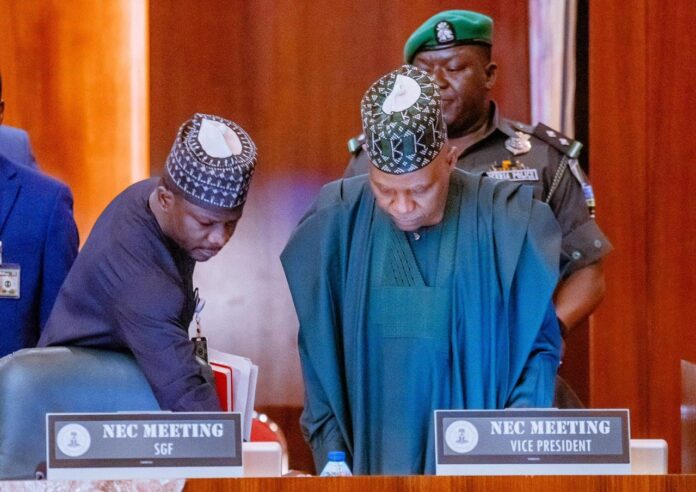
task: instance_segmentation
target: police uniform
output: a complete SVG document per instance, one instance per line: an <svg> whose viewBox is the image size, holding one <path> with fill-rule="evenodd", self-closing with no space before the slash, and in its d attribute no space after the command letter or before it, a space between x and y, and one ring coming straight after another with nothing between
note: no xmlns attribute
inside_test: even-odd
<svg viewBox="0 0 696 492"><path fill-rule="evenodd" d="M464 150L457 163L458 168L473 173L484 173L492 178L518 181L532 187L536 198L548 203L560 224L562 235L562 249L560 267L563 278L594 263L611 251L612 246L594 221L595 201L591 186L578 164L577 158L582 145L544 125L540 124L533 128L502 118L495 103L491 102L487 132L482 138ZM493 20L484 14L463 10L449 10L438 13L427 20L413 32L404 45L404 61L410 65L419 52L441 50L463 45L480 45L493 47ZM368 160L361 148L362 141L359 137L349 140L349 149L355 155L344 175L350 176L367 172ZM558 406L569 408L582 406L577 397L557 388L556 395Z"/></svg>
<svg viewBox="0 0 696 492"><path fill-rule="evenodd" d="M581 182L573 173L569 164L559 174L559 168L575 142L541 124L534 128L499 117L497 106L492 102L492 122L486 135L466 150L458 159L457 167L466 171L479 174L484 173L493 178L518 181L533 187L535 198L549 203L561 227L563 239L562 244L561 269L564 277L597 261L612 250L612 246L590 214L590 209ZM359 146L345 172L346 177L367 173L369 162L367 156ZM554 187L554 178L559 183ZM551 188L555 188L549 198Z"/></svg>

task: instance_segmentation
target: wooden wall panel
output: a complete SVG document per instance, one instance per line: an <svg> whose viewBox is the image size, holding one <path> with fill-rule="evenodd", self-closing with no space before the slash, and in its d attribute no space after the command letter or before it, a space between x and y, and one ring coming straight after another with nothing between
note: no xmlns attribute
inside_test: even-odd
<svg viewBox="0 0 696 492"><path fill-rule="evenodd" d="M148 168L146 62L147 58L146 31L147 14L146 3L139 0L75 1L0 0L0 69L3 75L3 91L6 102L6 124L25 128L30 134L37 159L42 170L70 184L75 198L75 215L83 241L101 211L114 196L129 184L145 175Z"/></svg>
<svg viewBox="0 0 696 492"><path fill-rule="evenodd" d="M691 89L696 72L696 53L689 33L695 19L691 3L685 0L667 3L650 0L636 3L628 10L618 1L591 1L590 20L590 152L592 175L599 198L599 219L614 243L616 251L607 262L608 291L606 300L595 317L591 342L592 406L630 407L634 436L666 438L670 446L670 470L679 470L679 359L696 359L696 337L692 325L696 315L693 299L696 260L692 252L696 243L693 234L696 217L696 171L689 163L694 141L689 123L696 109L696 100Z"/></svg>
<svg viewBox="0 0 696 492"><path fill-rule="evenodd" d="M631 424L634 434L644 437L647 430L647 414L644 406L647 388L644 370L647 305L646 279L646 225L647 221L645 157L647 153L645 93L645 8L630 9L618 15L617 4L597 1L590 4L590 137L589 154L593 183L598 199L598 221L614 244L615 252L606 260L607 295L593 319L591 338L591 404L596 407L627 407L631 409Z"/></svg>
<svg viewBox="0 0 696 492"><path fill-rule="evenodd" d="M649 145L646 162L648 166L647 199L648 216L647 245L649 255L648 268L649 330L648 370L650 396L647 406L650 434L665 435L673 443L671 463L676 471L680 462L680 358L696 362L696 304L693 299L696 288L696 258L693 253L696 247L696 168L690 165L696 142L691 127L696 108L696 95L693 90L696 77L696 48L693 41L693 26L696 19L693 2L685 0L667 3L651 0L648 4L647 86L647 134Z"/></svg>
<svg viewBox="0 0 696 492"><path fill-rule="evenodd" d="M346 140L360 131L359 102L363 93L375 79L401 63L403 43L412 30L443 7L436 1L409 2L394 0L377 3L365 0L351 2L272 0L260 0L256 2L209 0L194 2L182 0L154 0L150 2L151 70L152 168L158 174L169 150L178 125L196 111L216 111L237 119L247 128L258 143L263 158L261 172L294 172L301 169L333 177L340 175L347 161ZM496 19L494 54L501 66L496 89L496 98L511 117L524 120L529 119L529 95L527 13L527 0L517 0L501 5L497 2L477 0L466 3L466 7L490 14Z"/></svg>

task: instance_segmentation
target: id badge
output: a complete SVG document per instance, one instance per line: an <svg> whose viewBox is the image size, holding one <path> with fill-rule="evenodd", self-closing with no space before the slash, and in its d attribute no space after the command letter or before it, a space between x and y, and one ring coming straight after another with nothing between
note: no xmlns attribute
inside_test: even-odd
<svg viewBox="0 0 696 492"><path fill-rule="evenodd" d="M20 266L16 264L0 264L0 298L9 298L20 299Z"/></svg>
<svg viewBox="0 0 696 492"><path fill-rule="evenodd" d="M196 326L196 337L192 338L194 346L194 354L200 361L206 364L208 363L207 339L202 334L200 319L200 315L205 305L205 300L199 297L199 292L197 287L194 291L194 297L195 307L194 311Z"/></svg>
<svg viewBox="0 0 696 492"><path fill-rule="evenodd" d="M192 338L194 345L194 352L195 356L203 361L203 362L208 363L207 339L199 336Z"/></svg>

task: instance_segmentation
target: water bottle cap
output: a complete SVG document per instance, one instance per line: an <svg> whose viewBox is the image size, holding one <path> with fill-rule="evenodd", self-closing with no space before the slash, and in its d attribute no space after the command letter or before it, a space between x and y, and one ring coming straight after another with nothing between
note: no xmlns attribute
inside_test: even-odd
<svg viewBox="0 0 696 492"><path fill-rule="evenodd" d="M332 451L328 453L328 460L331 461L338 462L345 461L345 452L343 451Z"/></svg>

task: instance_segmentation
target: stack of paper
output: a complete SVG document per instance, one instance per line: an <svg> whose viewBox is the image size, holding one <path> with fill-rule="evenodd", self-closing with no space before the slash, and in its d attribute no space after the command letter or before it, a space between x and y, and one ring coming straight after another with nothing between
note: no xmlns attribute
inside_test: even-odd
<svg viewBox="0 0 696 492"><path fill-rule="evenodd" d="M243 430L243 439L249 442L251 434L251 424L253 415L255 395L258 373L258 366L254 365L248 358L226 353L213 349L208 349L209 362L215 374L216 380L216 387L223 411L240 412Z"/></svg>

